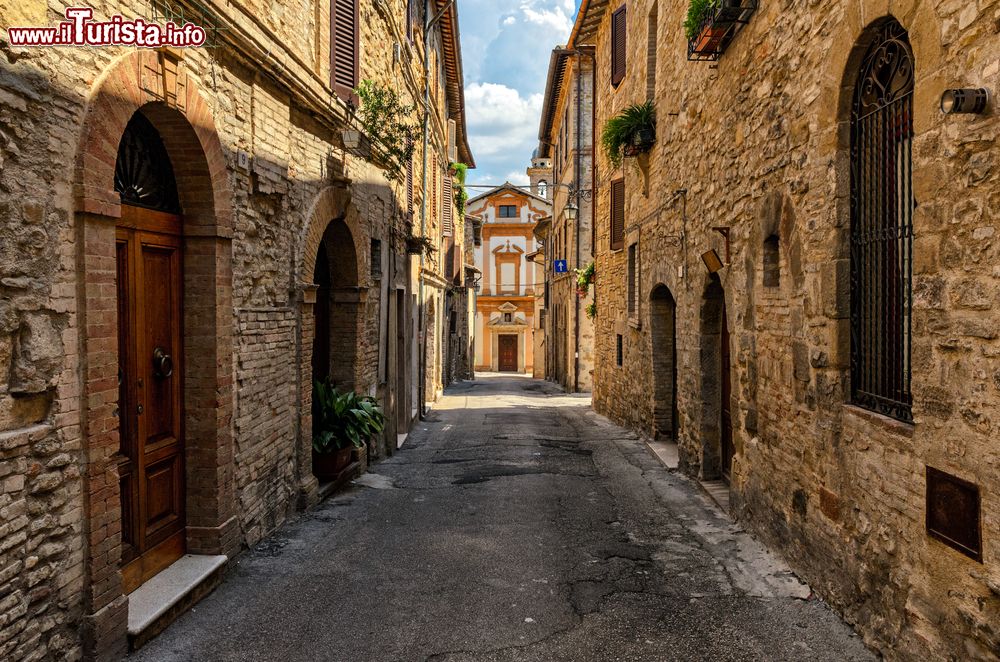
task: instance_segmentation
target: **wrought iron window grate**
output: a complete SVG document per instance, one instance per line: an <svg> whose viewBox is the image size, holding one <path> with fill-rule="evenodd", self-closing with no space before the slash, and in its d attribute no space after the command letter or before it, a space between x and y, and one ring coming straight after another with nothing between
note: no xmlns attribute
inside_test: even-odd
<svg viewBox="0 0 1000 662"><path fill-rule="evenodd" d="M851 119L851 321L852 339L851 362L852 398L855 404L906 422L912 422L911 369L912 250L913 240L912 213L915 205L911 183L912 159L914 66L906 31L895 20L883 23L862 62Z"/></svg>

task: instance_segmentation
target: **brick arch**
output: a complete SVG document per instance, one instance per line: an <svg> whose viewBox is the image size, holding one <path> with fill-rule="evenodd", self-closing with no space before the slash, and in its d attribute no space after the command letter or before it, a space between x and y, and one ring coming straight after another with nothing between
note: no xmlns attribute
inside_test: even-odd
<svg viewBox="0 0 1000 662"><path fill-rule="evenodd" d="M355 254L359 261L364 254L363 239L358 214L353 206L350 189L343 186L330 186L320 190L306 214L306 221L299 244L301 248L297 257L297 270L299 282L307 286L313 283L316 256L328 227L333 220L342 219L353 238Z"/></svg>
<svg viewBox="0 0 1000 662"><path fill-rule="evenodd" d="M125 652L128 598L120 591L121 507L115 454L119 447L117 407L118 339L117 301L112 284L116 281L116 223L121 216L121 201L113 186L119 142L135 112L142 112L159 131L173 166L183 213L183 364L199 368L183 372L188 553L233 554L240 545L240 534L236 510L231 423L233 410L231 198L223 149L207 105L182 64L158 52L140 51L123 56L110 65L94 85L87 102L72 178L79 278L83 285L79 297L81 419L85 450L85 546L84 635L86 658L112 657Z"/></svg>
<svg viewBox="0 0 1000 662"><path fill-rule="evenodd" d="M114 218L120 217L120 201L113 184L119 142L129 120L136 111L142 110L159 130L169 154L179 156L172 159L185 216L185 224L202 228L214 227L219 234L229 235L232 227L232 206L224 151L210 109L200 93L196 80L186 72L183 64L155 51L139 51L123 56L111 65L95 83L89 98L74 169L74 205L76 211Z"/></svg>

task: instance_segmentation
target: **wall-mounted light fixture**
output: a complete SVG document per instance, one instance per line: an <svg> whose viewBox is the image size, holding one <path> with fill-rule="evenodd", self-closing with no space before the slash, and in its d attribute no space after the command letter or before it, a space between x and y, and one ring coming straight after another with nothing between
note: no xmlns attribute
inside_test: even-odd
<svg viewBox="0 0 1000 662"><path fill-rule="evenodd" d="M944 114L982 114L986 109L989 102L989 91L984 88L965 88L963 89L947 89L942 95L940 104L941 110Z"/></svg>
<svg viewBox="0 0 1000 662"><path fill-rule="evenodd" d="M717 252L713 248L701 256L710 274L714 274L720 271L725 266Z"/></svg>
<svg viewBox="0 0 1000 662"><path fill-rule="evenodd" d="M578 212L578 208L573 202L569 202L564 209L564 213L567 221L571 222L575 222Z"/></svg>

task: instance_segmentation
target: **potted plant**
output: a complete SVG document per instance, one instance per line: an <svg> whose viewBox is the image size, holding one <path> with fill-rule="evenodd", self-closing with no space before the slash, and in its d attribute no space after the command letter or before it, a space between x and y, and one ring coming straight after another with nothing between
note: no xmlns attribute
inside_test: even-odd
<svg viewBox="0 0 1000 662"><path fill-rule="evenodd" d="M595 281L595 265L593 261L584 269L576 269L574 270L577 276L577 293L580 298L586 297L589 291L589 287Z"/></svg>
<svg viewBox="0 0 1000 662"><path fill-rule="evenodd" d="M592 320L596 318L597 314L597 307L596 302L593 302L587 306L585 310L587 317Z"/></svg>
<svg viewBox="0 0 1000 662"><path fill-rule="evenodd" d="M425 254L429 256L434 253L436 249L432 241L429 237L411 236L406 237L406 250L408 255L418 255Z"/></svg>
<svg viewBox="0 0 1000 662"><path fill-rule="evenodd" d="M318 479L335 479L351 462L353 454L363 448L372 437L382 432L385 424L384 412L375 399L368 396L362 396L352 391L341 392L328 382L321 382L317 380L314 384L313 401L313 470Z"/></svg>
<svg viewBox="0 0 1000 662"><path fill-rule="evenodd" d="M624 157L632 157L649 151L656 142L656 125L655 108L651 100L647 102L630 106L606 122L602 131L601 140L604 152L614 168L619 168Z"/></svg>
<svg viewBox="0 0 1000 662"><path fill-rule="evenodd" d="M742 8L742 0L690 0L687 16L684 23L685 35L689 42L689 51L693 54L717 54L721 51L722 43L730 29L734 20L739 17L740 12L719 11L724 10Z"/></svg>

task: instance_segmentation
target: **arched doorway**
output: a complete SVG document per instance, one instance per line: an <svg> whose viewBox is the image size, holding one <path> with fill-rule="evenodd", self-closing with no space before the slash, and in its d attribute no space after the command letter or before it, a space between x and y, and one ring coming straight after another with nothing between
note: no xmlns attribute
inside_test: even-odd
<svg viewBox="0 0 1000 662"><path fill-rule="evenodd" d="M653 434L655 439L676 439L678 431L677 426L677 398L676 389L677 379L676 356L676 303L669 289L665 285L661 284L654 288L650 296L651 308L652 363L654 383L653 422L654 427Z"/></svg>
<svg viewBox="0 0 1000 662"><path fill-rule="evenodd" d="M122 513L121 530L123 589L128 593L182 556L186 550L186 470L183 425L184 365L182 301L184 295L182 269L182 216L173 167L159 132L141 110L136 112L127 124L118 148L114 185L121 199L121 217L117 224L115 249L118 326L119 446L118 470Z"/></svg>
<svg viewBox="0 0 1000 662"><path fill-rule="evenodd" d="M701 328L701 361L703 410L702 415L702 437L703 441L702 478L707 480L720 478L729 482L735 450L733 441L731 409L731 371L730 342L724 290L717 276L713 275L705 289L702 305Z"/></svg>
<svg viewBox="0 0 1000 662"><path fill-rule="evenodd" d="M353 389L355 385L355 375L358 334L358 317L360 306L357 257L352 233L341 217L330 222L325 231L318 247L312 281L318 286L314 313L315 327L312 358L313 379L322 381L328 379L341 390Z"/></svg>

